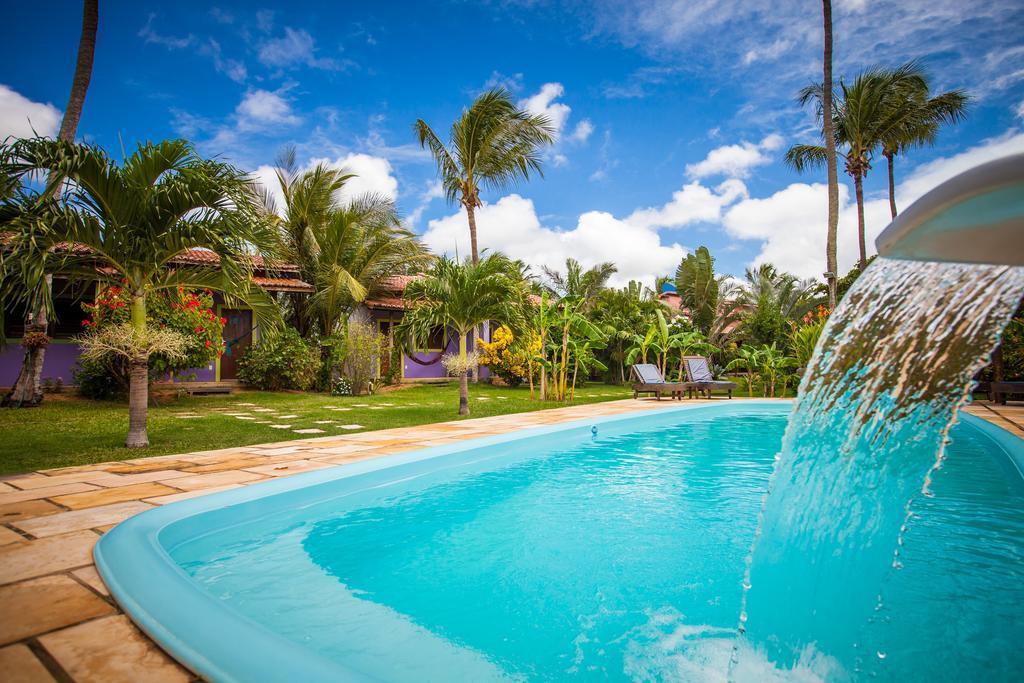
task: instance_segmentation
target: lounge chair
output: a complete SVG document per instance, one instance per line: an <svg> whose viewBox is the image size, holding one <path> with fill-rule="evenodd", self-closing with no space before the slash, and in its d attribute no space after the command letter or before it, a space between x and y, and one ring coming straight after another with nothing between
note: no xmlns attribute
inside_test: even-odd
<svg viewBox="0 0 1024 683"><path fill-rule="evenodd" d="M728 399L732 399L732 391L738 387L735 383L715 379L707 359L701 356L685 356L683 362L688 379L699 395L702 391L710 399L712 390L723 390L728 392Z"/></svg>
<svg viewBox="0 0 1024 683"><path fill-rule="evenodd" d="M641 392L654 394L659 401L662 393L669 393L671 397L681 399L684 391L691 392L696 386L688 382L666 382L657 367L652 364L636 364L631 366L630 374L633 381L632 387L635 400Z"/></svg>

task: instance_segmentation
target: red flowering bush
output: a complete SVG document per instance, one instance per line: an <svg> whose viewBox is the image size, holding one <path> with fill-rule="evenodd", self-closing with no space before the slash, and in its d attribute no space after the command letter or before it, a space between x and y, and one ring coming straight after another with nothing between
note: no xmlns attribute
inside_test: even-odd
<svg viewBox="0 0 1024 683"><path fill-rule="evenodd" d="M814 325L827 319L831 312L831 310L826 306L822 304L813 309L804 315L801 322L805 325Z"/></svg>
<svg viewBox="0 0 1024 683"><path fill-rule="evenodd" d="M161 376L171 371L202 367L219 356L223 351L222 331L226 320L217 316L213 309L213 296L211 290L199 291L180 288L176 290L160 290L147 296L147 327L165 329L181 334L186 340L184 357L171 359L155 353L150 359L151 374ZM82 305L89 317L82 322L86 333L112 325L130 321L130 295L123 287L111 286L100 291L94 302Z"/></svg>

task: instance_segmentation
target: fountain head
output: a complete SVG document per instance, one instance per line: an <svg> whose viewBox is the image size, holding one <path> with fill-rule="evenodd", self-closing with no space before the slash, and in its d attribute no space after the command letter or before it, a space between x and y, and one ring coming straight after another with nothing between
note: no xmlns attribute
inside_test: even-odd
<svg viewBox="0 0 1024 683"><path fill-rule="evenodd" d="M876 239L878 254L883 257L912 260L1024 266L1024 154L1017 154L979 165L939 185L920 198L894 220Z"/></svg>

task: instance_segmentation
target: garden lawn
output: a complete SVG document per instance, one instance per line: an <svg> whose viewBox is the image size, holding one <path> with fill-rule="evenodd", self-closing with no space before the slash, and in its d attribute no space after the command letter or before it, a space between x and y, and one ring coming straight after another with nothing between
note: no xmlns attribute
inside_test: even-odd
<svg viewBox="0 0 1024 683"><path fill-rule="evenodd" d="M385 391L372 396L346 397L299 393L240 391L235 394L162 400L149 410L149 449L130 450L123 447L128 421L127 404L91 401L64 394L48 395L41 408L0 410L0 475L158 455L183 453L279 441L344 434L454 420L458 418L458 383L427 385ZM528 389L470 384L470 418L533 411L565 405L553 402L530 401ZM575 405L631 397L628 387L591 384L577 390Z"/></svg>

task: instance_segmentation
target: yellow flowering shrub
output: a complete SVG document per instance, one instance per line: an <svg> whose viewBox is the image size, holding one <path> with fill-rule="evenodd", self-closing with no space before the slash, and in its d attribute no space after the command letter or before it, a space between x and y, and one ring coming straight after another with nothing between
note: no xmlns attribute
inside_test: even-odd
<svg viewBox="0 0 1024 683"><path fill-rule="evenodd" d="M539 364L532 360L539 353L540 345L539 337L532 339L527 346L517 341L508 327L502 326L492 331L492 342L479 341L480 354L480 363L485 366L511 386L516 386L527 379L531 363L535 376L539 369Z"/></svg>

